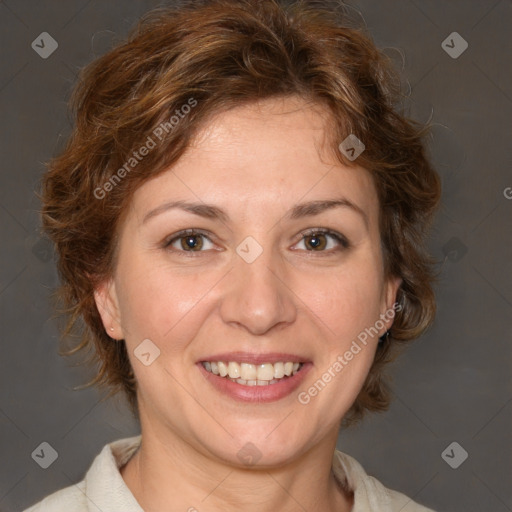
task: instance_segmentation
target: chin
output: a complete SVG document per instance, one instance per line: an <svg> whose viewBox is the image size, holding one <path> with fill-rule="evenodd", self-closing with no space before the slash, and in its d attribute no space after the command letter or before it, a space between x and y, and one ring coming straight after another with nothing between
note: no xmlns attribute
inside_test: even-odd
<svg viewBox="0 0 512 512"><path fill-rule="evenodd" d="M229 439L229 443L223 446L212 447L212 451L219 453L219 457L234 465L241 466L253 466L262 468L279 466L288 462L296 456L298 452L304 451L308 441L305 435L303 423L299 432L290 431L289 421L278 419L266 420L259 424L255 421L249 423L241 421L236 425L230 424L229 432L234 436Z"/></svg>

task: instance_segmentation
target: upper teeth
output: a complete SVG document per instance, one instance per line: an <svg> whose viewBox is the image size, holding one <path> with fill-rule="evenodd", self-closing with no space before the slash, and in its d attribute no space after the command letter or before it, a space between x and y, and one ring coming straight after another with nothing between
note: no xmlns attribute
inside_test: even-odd
<svg viewBox="0 0 512 512"><path fill-rule="evenodd" d="M228 377L232 379L241 379L247 381L270 381L292 375L295 375L303 363L284 362L266 363L257 365L246 363L240 363L231 361L227 363L222 361L212 362L202 362L206 370L222 377Z"/></svg>

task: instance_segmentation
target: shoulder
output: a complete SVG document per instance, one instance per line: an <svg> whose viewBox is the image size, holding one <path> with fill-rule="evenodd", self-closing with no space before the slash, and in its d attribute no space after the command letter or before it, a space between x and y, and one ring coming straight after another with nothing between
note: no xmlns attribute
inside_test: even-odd
<svg viewBox="0 0 512 512"><path fill-rule="evenodd" d="M34 505L25 510L24 512L88 512L85 491L85 482L83 479L80 483L65 488L55 492Z"/></svg>
<svg viewBox="0 0 512 512"><path fill-rule="evenodd" d="M119 505L119 510L141 510L122 479L119 468L127 462L140 445L141 435L135 437L120 439L105 445L101 451L94 460L83 480L78 483L55 492L24 511L25 512L89 512L89 510L101 508L106 505Z"/></svg>
<svg viewBox="0 0 512 512"><path fill-rule="evenodd" d="M422 512L436 512L417 503L402 493L387 488L375 478L368 475L360 464L352 457L337 450L336 449L333 460L333 470L336 476L340 481L344 480L346 485L354 492L354 507L353 512Z"/></svg>

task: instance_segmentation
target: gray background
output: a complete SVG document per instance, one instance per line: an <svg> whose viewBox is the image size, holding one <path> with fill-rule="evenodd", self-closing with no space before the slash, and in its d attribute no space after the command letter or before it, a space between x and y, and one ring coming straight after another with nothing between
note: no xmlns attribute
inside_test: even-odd
<svg viewBox="0 0 512 512"><path fill-rule="evenodd" d="M338 447L358 458L370 475L439 511L512 511L511 388L512 238L512 183L511 163L512 75L511 1L363 0L351 2L361 13L373 37L403 70L403 83L412 93L408 101L412 117L424 122L433 113L434 129L429 151L443 179L443 202L430 245L441 270L437 288L439 311L434 327L393 366L395 399L389 413L368 417L362 425L341 433ZM85 383L88 373L57 354L58 329L47 300L48 291L58 283L51 251L39 234L37 187L45 162L61 148L69 127L66 102L78 68L108 50L114 38L124 36L140 15L158 3L150 0L98 1L0 1L1 50L0 105L3 128L0 184L0 238L2 245L0 275L0 330L2 353L0 360L0 511L18 511L54 491L81 480L94 457L107 442L138 433L138 427L120 398L102 403L96 390L72 391L73 386ZM37 466L30 454L45 440L57 450L59 457L46 471ZM30 46L41 32L48 32L58 41L58 49L47 59L42 59ZM453 470L440 455L455 440L469 453L467 461ZM440 45L455 30L470 44L467 50L455 60ZM460 457L460 448L454 449L452 461Z"/></svg>

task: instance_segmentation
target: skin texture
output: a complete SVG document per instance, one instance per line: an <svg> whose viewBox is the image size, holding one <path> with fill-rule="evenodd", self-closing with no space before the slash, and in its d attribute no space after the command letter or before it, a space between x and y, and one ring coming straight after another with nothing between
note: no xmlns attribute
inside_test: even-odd
<svg viewBox="0 0 512 512"><path fill-rule="evenodd" d="M126 341L137 381L142 435L142 447L122 470L122 476L145 511L206 509L210 510L283 511L309 510L348 511L352 506L352 495L337 486L330 469L340 422L355 399L370 368L377 345L377 335L305 406L297 401L298 392L307 390L350 346L354 339L393 306L400 281L396 278L385 279L378 226L379 208L375 187L369 173L360 167L344 167L323 151L325 112L296 98L284 98L238 107L213 118L174 167L142 185L136 192L120 232L119 260L113 277L96 289L96 302L109 335ZM299 390L273 403L241 403L219 393L203 376L195 364L209 354L232 351L293 353L306 357L314 364ZM229 219L209 219L178 209L170 209L143 222L146 213L166 202L177 200L208 203L224 209ZM342 197L360 207L364 215L347 206L335 208L292 221L286 214L298 203ZM193 239L204 246L198 251L186 253L179 238L165 249L164 245L179 231L193 227L211 234ZM311 236L305 238L300 232L310 228L328 228L348 238L348 249L329 236L320 239L322 249L316 249ZM150 366L144 366L132 353L142 340L149 338L162 352ZM263 253L250 265L236 253L236 247L249 235L261 245ZM250 441L262 454L256 465L247 468L236 455ZM379 335L392 325L389 319Z"/></svg>

